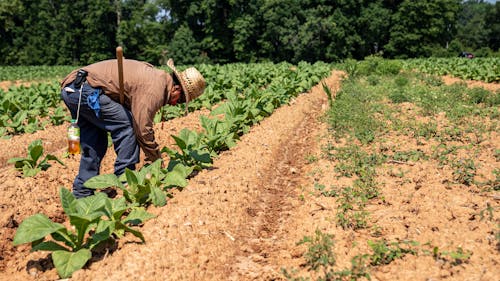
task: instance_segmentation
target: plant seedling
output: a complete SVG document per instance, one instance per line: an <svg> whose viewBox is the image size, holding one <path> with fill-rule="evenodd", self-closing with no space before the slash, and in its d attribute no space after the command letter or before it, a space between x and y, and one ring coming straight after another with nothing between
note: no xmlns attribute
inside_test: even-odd
<svg viewBox="0 0 500 281"><path fill-rule="evenodd" d="M9 159L7 163L14 163L16 170L21 171L24 177L28 177L35 176L38 172L47 170L51 165L47 162L50 160L56 161L64 166L66 165L62 162L55 156L51 154L47 154L41 161L39 161L43 155L44 149L42 143L43 142L39 139L32 142L28 147L28 152L27 157L18 157Z"/></svg>

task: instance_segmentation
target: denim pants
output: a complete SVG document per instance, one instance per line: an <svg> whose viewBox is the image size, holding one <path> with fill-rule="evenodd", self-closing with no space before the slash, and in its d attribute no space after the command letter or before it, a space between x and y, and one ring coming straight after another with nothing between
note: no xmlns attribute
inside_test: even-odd
<svg viewBox="0 0 500 281"><path fill-rule="evenodd" d="M114 174L118 176L124 173L126 168L133 170L135 169L135 164L139 162L139 154L140 150L134 133L132 116L130 111L104 94L99 95L100 112L98 117L93 109L89 107L87 100L88 96L93 94L97 90L102 90L93 88L86 82L83 84L79 115L77 123L80 128L81 157L79 171L73 183L73 194L78 198L89 196L94 194L93 190L84 187L83 184L89 179L99 174L102 160L106 153L108 145L108 140L107 133L110 132L117 157L114 166ZM72 83L66 87L75 91L73 92L65 87L61 92L61 97L71 113L72 118L76 120L80 92L80 88L75 88Z"/></svg>

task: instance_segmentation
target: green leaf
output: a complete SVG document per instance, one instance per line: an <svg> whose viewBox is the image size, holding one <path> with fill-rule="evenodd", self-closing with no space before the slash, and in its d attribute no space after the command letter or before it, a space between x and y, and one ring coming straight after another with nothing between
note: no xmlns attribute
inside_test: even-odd
<svg viewBox="0 0 500 281"><path fill-rule="evenodd" d="M53 241L47 241L40 243L35 246L32 247L32 251L59 251L57 250L67 251L68 249Z"/></svg>
<svg viewBox="0 0 500 281"><path fill-rule="evenodd" d="M33 168L28 165L26 165L22 167L23 175L23 177L30 177L34 176L39 172L41 171L41 168Z"/></svg>
<svg viewBox="0 0 500 281"><path fill-rule="evenodd" d="M91 256L91 251L87 249L81 249L76 252L60 251L56 251L52 253L52 259L58 273L61 278L69 278L76 271L80 269L90 260Z"/></svg>
<svg viewBox="0 0 500 281"><path fill-rule="evenodd" d="M116 229L123 230L131 233L135 236L141 239L142 242L146 242L145 241L144 237L141 232L130 227L120 222L117 222L116 227Z"/></svg>
<svg viewBox="0 0 500 281"><path fill-rule="evenodd" d="M148 220L156 217L156 216L152 214L147 212L144 208L134 208L126 218L121 222L126 223L133 225L137 225L143 223Z"/></svg>
<svg viewBox="0 0 500 281"><path fill-rule="evenodd" d="M125 174L129 187L133 187L137 186L139 182L135 173L133 172L136 172L128 169L126 169L125 172Z"/></svg>
<svg viewBox="0 0 500 281"><path fill-rule="evenodd" d="M33 141L29 147L29 155L34 162L35 163L37 163L38 160L43 153L43 149L44 150L40 140L35 140L34 143Z"/></svg>
<svg viewBox="0 0 500 281"><path fill-rule="evenodd" d="M153 187L152 186L150 195L153 205L159 207L164 206L166 203L166 196L164 192L159 188L155 187Z"/></svg>
<svg viewBox="0 0 500 281"><path fill-rule="evenodd" d="M175 141L178 147L182 149L183 150L187 148L187 145L185 141L179 137L175 136L176 135L171 135L172 137Z"/></svg>
<svg viewBox="0 0 500 281"><path fill-rule="evenodd" d="M207 152L199 150L192 150L194 151L190 151L189 155L194 159L199 162L204 163L211 163L212 161L211 157L209 152Z"/></svg>
<svg viewBox="0 0 500 281"><path fill-rule="evenodd" d="M76 211L70 215L77 214L83 216L88 215L93 218L97 215L102 215L103 213L102 211L105 205L107 197L104 193L97 193L97 194L83 198L77 199L72 203L72 207Z"/></svg>
<svg viewBox="0 0 500 281"><path fill-rule="evenodd" d="M92 237L92 241L90 245L90 250L101 242L106 240L112 237L111 235L115 229L115 222L112 221L100 220L97 225L97 227L95 231L95 233Z"/></svg>
<svg viewBox="0 0 500 281"><path fill-rule="evenodd" d="M105 209L106 215L112 220L119 220L123 214L129 207L126 203L126 199L125 197L121 197L116 199L111 200L111 199L106 200Z"/></svg>
<svg viewBox="0 0 500 281"><path fill-rule="evenodd" d="M45 158L45 159L50 160L56 161L60 164L64 166L66 166L62 161L55 156L51 154L47 154Z"/></svg>
<svg viewBox="0 0 500 281"><path fill-rule="evenodd" d="M52 233L65 228L62 224L57 223L53 222L44 215L42 214L36 214L30 217L29 217L23 221L17 230L13 242L14 246L35 241L43 238Z"/></svg>
<svg viewBox="0 0 500 281"><path fill-rule="evenodd" d="M68 214L76 212L77 211L73 208L72 207L73 201L77 200L76 199L75 197L71 192L71 191L63 187L61 187L59 192L61 200L61 204L65 213Z"/></svg>
<svg viewBox="0 0 500 281"><path fill-rule="evenodd" d="M103 189L109 187L115 186L121 188L123 188L123 186L116 175L112 174L102 174L104 175L99 175L91 178L87 180L84 184L85 187L93 189Z"/></svg>

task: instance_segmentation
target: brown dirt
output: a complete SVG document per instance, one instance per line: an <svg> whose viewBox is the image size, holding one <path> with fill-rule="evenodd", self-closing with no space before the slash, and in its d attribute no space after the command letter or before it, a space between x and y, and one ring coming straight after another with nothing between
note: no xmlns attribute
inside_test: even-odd
<svg viewBox="0 0 500 281"><path fill-rule="evenodd" d="M481 81L469 80L462 80L462 79L451 76L444 76L442 77L444 84L449 85L456 83L466 83L468 87L481 87L487 90L494 92L500 92L500 84L498 83L486 83Z"/></svg>
<svg viewBox="0 0 500 281"><path fill-rule="evenodd" d="M335 198L318 196L314 189L315 181L328 187L346 184L338 181L334 171L335 162L321 157L325 143L341 146L344 141L329 139L327 126L319 120L328 105L321 84L281 108L243 137L236 147L221 154L214 162L213 169L202 171L192 179L184 190L176 192L165 207L148 209L158 216L141 227L147 243L142 245L130 235L120 240L116 251L104 254L86 267L73 275L72 280L282 280L281 268L295 268L305 275L303 255L307 247L295 245L306 235L312 235L316 229L335 235L335 250L339 269L348 267L353 255L370 252L366 241L384 238L389 240L408 239L423 243L429 242L443 250L454 250L458 247L474 252L468 262L454 266L444 261L437 261L428 255L408 255L390 264L372 269L372 280L500 280L500 257L494 236L496 222L480 218L478 214L488 203L499 210L499 194L482 193L461 185L450 185L451 171L440 168L436 162L430 161L403 164L391 162L379 168L377 180L384 198L368 203L370 228L363 230L345 230L335 225L336 207ZM29 245L13 248L11 242L17 226L25 218L36 213L43 213L60 222L64 220L58 196L59 186L70 187L78 167L78 158L65 158L66 168L58 164L32 178L21 178L9 165L0 171L0 280L57 280L58 276L46 252L29 253ZM47 151L62 157L65 147L65 125L33 134L0 141L0 153L3 162L12 155L24 156L27 145L36 138L41 138ZM169 135L178 133L182 128L199 129L199 116L208 112L202 111L155 126L160 145L172 147L173 142ZM492 133L482 143L484 148L478 156L482 173L487 174L499 166L492 154L499 147L500 139L498 133ZM386 148L430 150L434 143L419 143L412 138L392 134L385 143ZM340 85L341 73L335 71L325 82L335 91ZM112 172L114 154L111 148L103 163L103 174ZM401 170L407 177L394 176Z"/></svg>
<svg viewBox="0 0 500 281"><path fill-rule="evenodd" d="M32 84L32 82L28 82L20 80L15 80L17 81L0 81L0 89L4 90L4 91L8 90L11 86L18 86L23 85L27 86Z"/></svg>

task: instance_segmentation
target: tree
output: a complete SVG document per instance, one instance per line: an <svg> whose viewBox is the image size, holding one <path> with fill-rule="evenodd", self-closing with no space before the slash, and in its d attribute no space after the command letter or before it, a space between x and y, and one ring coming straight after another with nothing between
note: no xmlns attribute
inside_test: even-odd
<svg viewBox="0 0 500 281"><path fill-rule="evenodd" d="M11 54L11 46L13 46L13 42L15 37L15 28L21 20L19 16L24 8L20 0L14 0L10 1L0 1L0 64L4 64L8 63L12 59Z"/></svg>
<svg viewBox="0 0 500 281"><path fill-rule="evenodd" d="M200 49L200 43L195 40L192 31L186 26L188 25L184 25L177 29L177 30L169 45L167 50L166 55L174 60L178 64L194 64L198 63L207 62L208 58L204 57Z"/></svg>
<svg viewBox="0 0 500 281"><path fill-rule="evenodd" d="M430 56L435 48L445 47L447 43L451 40L454 33L455 25L460 5L460 0L425 0L415 1L405 0L399 6L397 11L392 17L392 26L390 30L390 41L385 45L386 53L391 57L395 57L404 58L409 57Z"/></svg>
<svg viewBox="0 0 500 281"><path fill-rule="evenodd" d="M491 49L498 52L500 49L500 2L497 1L494 6L489 9L488 8L488 12L486 16L486 21L488 24L489 28L488 45Z"/></svg>
<svg viewBox="0 0 500 281"><path fill-rule="evenodd" d="M489 23L486 22L486 16L487 12L490 8L491 4L490 4L475 0L476 1L467 1L462 4L462 8L457 21L457 33L455 39L462 43L464 47L470 50L475 50L482 47L486 47L488 43L489 28L488 27Z"/></svg>

